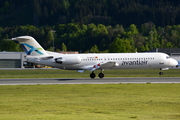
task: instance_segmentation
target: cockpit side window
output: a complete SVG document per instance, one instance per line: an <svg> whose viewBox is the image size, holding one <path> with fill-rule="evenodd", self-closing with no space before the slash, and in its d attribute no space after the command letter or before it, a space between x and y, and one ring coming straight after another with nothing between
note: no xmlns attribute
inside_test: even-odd
<svg viewBox="0 0 180 120"><path fill-rule="evenodd" d="M169 59L171 57L167 56L166 55L166 59Z"/></svg>

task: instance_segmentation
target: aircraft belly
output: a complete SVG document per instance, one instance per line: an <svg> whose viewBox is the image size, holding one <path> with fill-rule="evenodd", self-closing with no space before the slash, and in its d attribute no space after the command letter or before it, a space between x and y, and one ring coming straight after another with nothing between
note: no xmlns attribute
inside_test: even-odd
<svg viewBox="0 0 180 120"><path fill-rule="evenodd" d="M124 65L120 64L119 66L110 66L100 67L103 69L153 69L162 68L157 64L155 64L151 63L153 64L141 65Z"/></svg>

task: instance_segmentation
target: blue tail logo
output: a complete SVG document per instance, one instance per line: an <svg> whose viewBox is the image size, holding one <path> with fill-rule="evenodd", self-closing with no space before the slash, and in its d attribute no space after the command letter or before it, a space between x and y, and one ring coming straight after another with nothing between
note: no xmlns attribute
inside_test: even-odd
<svg viewBox="0 0 180 120"><path fill-rule="evenodd" d="M41 55L43 55L43 53L38 50L42 50L42 48L34 48L34 47L30 45L25 43L21 43L21 46L26 53L28 55L32 55L30 54L34 51ZM25 46L29 47L31 49L29 51L27 50Z"/></svg>

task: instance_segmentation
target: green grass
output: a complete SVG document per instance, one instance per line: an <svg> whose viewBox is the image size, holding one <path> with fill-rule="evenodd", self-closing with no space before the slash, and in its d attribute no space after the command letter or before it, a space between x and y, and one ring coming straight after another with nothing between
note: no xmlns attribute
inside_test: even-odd
<svg viewBox="0 0 180 120"><path fill-rule="evenodd" d="M83 84L81 85L27 85L5 86L0 86L0 119L3 120L53 120L132 120L130 119L139 120L176 120L180 119L180 84L107 84L91 85Z"/></svg>
<svg viewBox="0 0 180 120"><path fill-rule="evenodd" d="M76 71L61 70L57 69L38 69L34 70L24 69L26 70L22 69L24 70L0 70L0 78L36 78L89 78L90 71L86 71L83 73L79 73ZM160 70L151 70L145 69L141 70L132 69L128 70L106 70L104 71L105 77L180 77L180 70L178 69L173 69L165 71L163 71L164 73L165 74L161 76L158 74ZM95 71L96 75L97 74L101 71Z"/></svg>

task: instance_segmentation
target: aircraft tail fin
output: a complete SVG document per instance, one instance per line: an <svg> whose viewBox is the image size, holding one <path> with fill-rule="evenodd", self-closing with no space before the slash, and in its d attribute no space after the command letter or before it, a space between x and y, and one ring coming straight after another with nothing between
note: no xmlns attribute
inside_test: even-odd
<svg viewBox="0 0 180 120"><path fill-rule="evenodd" d="M29 36L19 36L21 37L12 38L12 40L18 41L23 49L26 53L27 55L38 56L45 55L49 55L47 53L42 47L33 37Z"/></svg>

